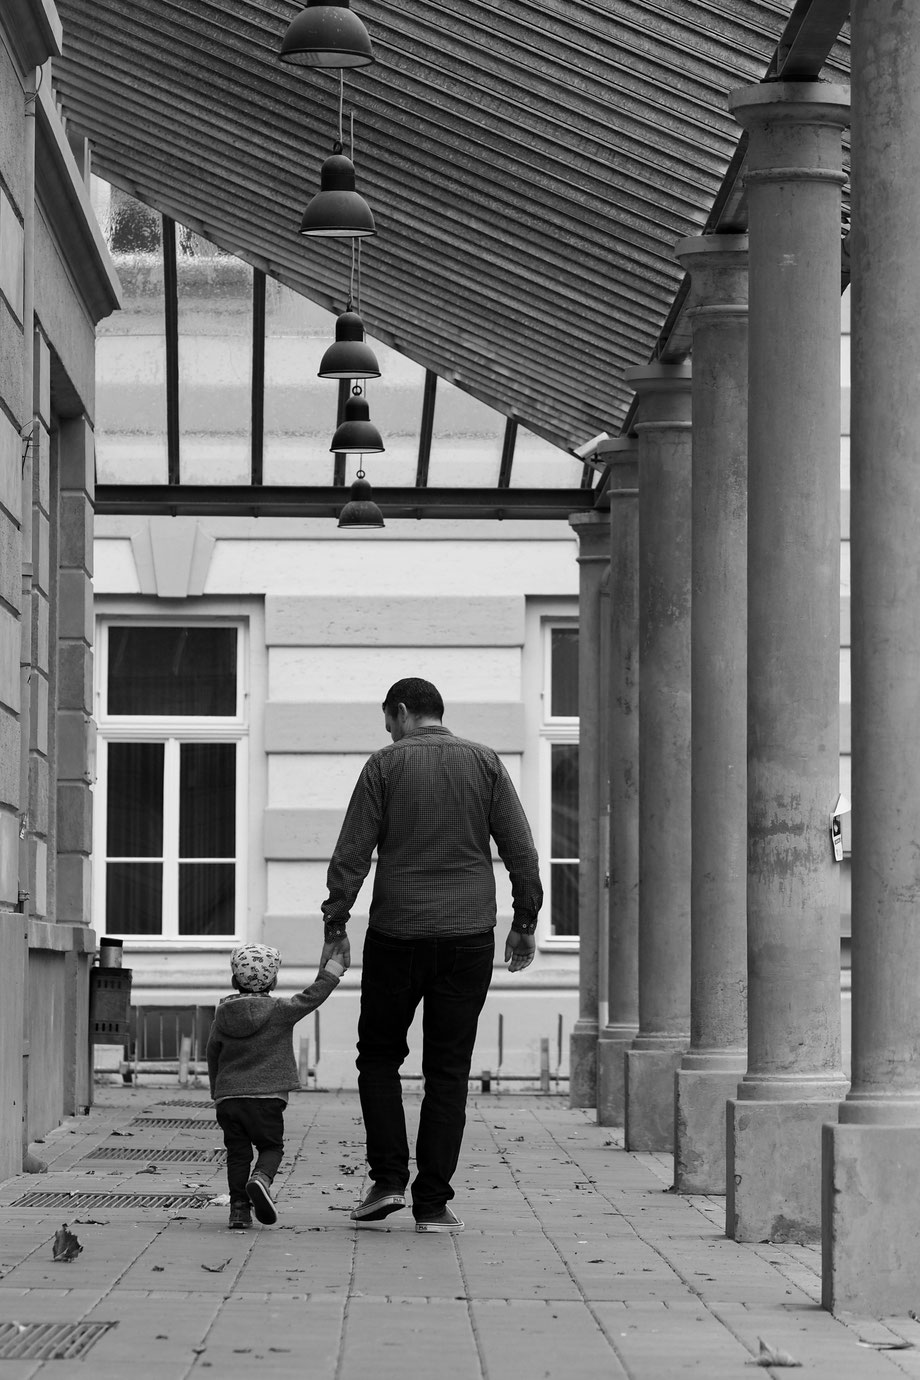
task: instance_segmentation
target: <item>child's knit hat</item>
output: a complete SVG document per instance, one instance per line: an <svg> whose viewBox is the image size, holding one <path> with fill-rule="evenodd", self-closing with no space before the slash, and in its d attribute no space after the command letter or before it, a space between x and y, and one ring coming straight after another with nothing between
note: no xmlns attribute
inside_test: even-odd
<svg viewBox="0 0 920 1380"><path fill-rule="evenodd" d="M251 992L263 992L270 988L276 977L281 964L281 955L279 949L259 944L249 943L237 947L231 954L231 972L237 980L239 987Z"/></svg>

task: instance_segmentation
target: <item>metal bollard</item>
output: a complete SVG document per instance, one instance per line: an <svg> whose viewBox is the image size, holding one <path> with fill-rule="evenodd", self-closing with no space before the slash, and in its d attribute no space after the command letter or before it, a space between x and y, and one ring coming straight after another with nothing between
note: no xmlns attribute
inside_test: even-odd
<svg viewBox="0 0 920 1380"><path fill-rule="evenodd" d="M309 1076L310 1072L309 1063L309 1054L310 1044L309 1037L301 1037L299 1047L298 1073L300 1085L302 1089L307 1089L309 1085Z"/></svg>
<svg viewBox="0 0 920 1380"><path fill-rule="evenodd" d="M178 1080L179 1086L184 1088L188 1087L189 1079L189 1065L191 1053L191 1037L183 1035L180 1041L179 1051Z"/></svg>
<svg viewBox="0 0 920 1380"><path fill-rule="evenodd" d="M540 1043L540 1084L541 1092L545 1093L549 1093L550 1089L550 1042L548 1038L541 1038Z"/></svg>

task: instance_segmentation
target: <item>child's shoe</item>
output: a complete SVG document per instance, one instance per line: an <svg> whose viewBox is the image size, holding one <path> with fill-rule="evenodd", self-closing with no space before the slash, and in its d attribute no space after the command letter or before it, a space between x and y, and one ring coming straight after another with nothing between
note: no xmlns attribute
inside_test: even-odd
<svg viewBox="0 0 920 1380"><path fill-rule="evenodd" d="M251 1228L252 1222L251 1207L249 1202L235 1203L231 1205L228 1225L230 1229L242 1230Z"/></svg>
<svg viewBox="0 0 920 1380"><path fill-rule="evenodd" d="M266 1175L260 1171L254 1171L247 1184L247 1193L258 1221L263 1224L270 1225L277 1221L277 1212L270 1191L270 1182Z"/></svg>

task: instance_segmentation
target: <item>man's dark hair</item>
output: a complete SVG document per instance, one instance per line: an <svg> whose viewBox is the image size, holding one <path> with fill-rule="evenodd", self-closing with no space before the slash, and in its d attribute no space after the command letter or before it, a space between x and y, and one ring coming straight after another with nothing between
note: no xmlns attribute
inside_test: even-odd
<svg viewBox="0 0 920 1380"><path fill-rule="evenodd" d="M444 710L443 700L438 690L431 682L415 677L408 677L400 680L393 684L386 694L382 707L385 712L395 719L400 702L405 704L407 711L416 716L431 717L439 720L443 718Z"/></svg>

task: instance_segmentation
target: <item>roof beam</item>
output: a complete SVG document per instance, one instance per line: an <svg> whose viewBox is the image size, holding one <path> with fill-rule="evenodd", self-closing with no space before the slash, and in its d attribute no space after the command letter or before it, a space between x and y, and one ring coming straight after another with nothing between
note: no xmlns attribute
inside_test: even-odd
<svg viewBox="0 0 920 1380"><path fill-rule="evenodd" d="M148 515L337 517L347 498L341 487L140 485L96 485L95 508L97 515ZM386 518L508 519L567 519L572 512L593 510L598 496L591 489L494 489L374 487L374 500Z"/></svg>

